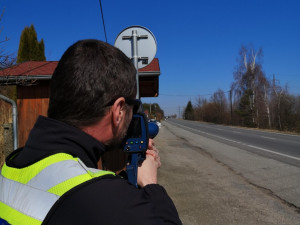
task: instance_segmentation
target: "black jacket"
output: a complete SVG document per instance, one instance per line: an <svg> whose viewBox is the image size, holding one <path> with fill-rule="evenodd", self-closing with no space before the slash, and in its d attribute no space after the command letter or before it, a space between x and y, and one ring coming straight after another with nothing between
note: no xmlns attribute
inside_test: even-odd
<svg viewBox="0 0 300 225"><path fill-rule="evenodd" d="M91 225L95 224L112 225L150 225L181 224L177 211L173 203L162 186L154 184L148 185L140 189L136 188L125 180L118 176L108 175L97 178L95 178L72 189L63 195L54 205L44 220L43 224L53 225L65 224L86 224ZM97 162L102 154L105 150L105 146L101 143L81 130L58 121L40 116L37 121L29 136L28 140L24 148L20 149L13 153L16 157L6 162L10 166L20 168L30 165L46 157L56 153L67 153L80 158L84 162L87 167L97 168Z"/></svg>

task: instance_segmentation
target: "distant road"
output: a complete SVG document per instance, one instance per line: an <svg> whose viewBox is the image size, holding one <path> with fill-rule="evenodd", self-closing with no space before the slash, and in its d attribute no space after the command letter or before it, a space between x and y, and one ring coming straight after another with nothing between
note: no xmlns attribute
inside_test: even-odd
<svg viewBox="0 0 300 225"><path fill-rule="evenodd" d="M157 147L160 151L162 166L158 171L160 184L164 186L172 198L179 212L183 224L194 225L208 224L221 225L225 224L236 225L250 225L257 224L261 225L290 224L300 225L300 187L299 136L283 135L266 132L186 121L168 119L162 122L159 134L154 139Z"/></svg>
<svg viewBox="0 0 300 225"><path fill-rule="evenodd" d="M299 167L300 167L300 135L295 135L272 132L268 132L259 130L240 128L227 126L210 124L191 121L182 120L174 119L168 119L167 122L185 129L197 134L228 144L266 157L273 158L282 162Z"/></svg>

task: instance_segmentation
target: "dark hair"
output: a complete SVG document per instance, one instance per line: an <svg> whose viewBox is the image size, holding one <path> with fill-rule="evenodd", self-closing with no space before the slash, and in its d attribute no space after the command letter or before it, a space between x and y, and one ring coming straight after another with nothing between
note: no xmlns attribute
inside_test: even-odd
<svg viewBox="0 0 300 225"><path fill-rule="evenodd" d="M130 59L122 52L118 49L108 44L98 40L81 40L69 47L63 55L58 64L54 72L51 80L50 97L48 112L48 117L56 119L77 127L87 126L93 124L104 116L107 110L106 104L120 97L128 97L133 98L136 94L136 71Z"/></svg>

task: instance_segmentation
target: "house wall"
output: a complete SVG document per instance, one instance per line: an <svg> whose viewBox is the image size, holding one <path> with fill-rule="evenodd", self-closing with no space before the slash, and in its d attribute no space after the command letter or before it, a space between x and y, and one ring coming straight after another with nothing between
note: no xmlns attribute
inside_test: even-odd
<svg viewBox="0 0 300 225"><path fill-rule="evenodd" d="M24 146L29 134L35 123L38 116L42 115L46 116L48 108L49 100L49 81L38 81L37 85L25 86L17 86L17 96L18 118L18 135L19 141L18 146L20 147Z"/></svg>

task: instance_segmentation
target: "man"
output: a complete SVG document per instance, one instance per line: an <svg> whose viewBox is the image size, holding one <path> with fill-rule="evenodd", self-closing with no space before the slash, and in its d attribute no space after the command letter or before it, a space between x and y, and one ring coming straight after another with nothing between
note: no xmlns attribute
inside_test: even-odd
<svg viewBox="0 0 300 225"><path fill-rule="evenodd" d="M139 190L125 180L112 172L97 169L97 164L102 154L109 148L115 148L120 146L131 120L134 106L139 102L135 100L136 90L135 69L129 59L119 50L108 44L95 40L83 40L72 45L63 55L52 77L51 84L48 118L40 116L30 134L24 147L17 150L7 157L6 162L2 169L0 179L0 224L83 224L128 225L141 224L145 225L164 224L181 224L176 208L163 187L157 184L157 170L160 166L160 160L153 142L149 142L146 159L139 168L138 175Z"/></svg>

